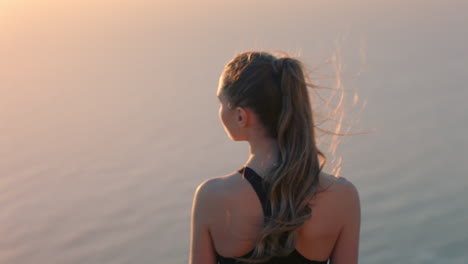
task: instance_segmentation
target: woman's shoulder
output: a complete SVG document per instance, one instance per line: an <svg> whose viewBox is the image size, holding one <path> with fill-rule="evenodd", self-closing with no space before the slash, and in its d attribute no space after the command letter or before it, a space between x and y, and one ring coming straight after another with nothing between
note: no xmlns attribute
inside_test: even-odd
<svg viewBox="0 0 468 264"><path fill-rule="evenodd" d="M219 197L225 195L228 191L232 191L235 186L239 184L240 177L236 177L238 173L237 172L233 172L226 175L214 177L207 179L201 183L199 185L196 190L196 194L200 195L209 196L213 198L217 196Z"/></svg>
<svg viewBox="0 0 468 264"><path fill-rule="evenodd" d="M226 208L233 205L232 203L239 200L238 197L249 197L248 191L246 191L245 184L242 180L241 176L236 172L232 173L224 176L213 177L203 181L196 189L194 197L194 203L200 212L203 212L203 218L211 218L222 208ZM237 197L236 200L232 197Z"/></svg>
<svg viewBox="0 0 468 264"><path fill-rule="evenodd" d="M305 229L312 233L319 232L317 233L326 232L322 230L331 230L331 234L337 234L340 227L352 217L360 212L360 204L358 191L354 183L347 178L342 176L337 176L325 173L322 173L319 179L319 186L317 187L317 191L311 199L309 204L313 209L315 216L311 218L310 223L306 224Z"/></svg>
<svg viewBox="0 0 468 264"><path fill-rule="evenodd" d="M240 195L248 195L249 188L247 183L243 181L238 172L233 172L229 174L210 178L204 181L197 187L195 195L208 202L218 203L224 199L228 199L233 194ZM333 203L337 202L341 204L345 201L345 203L359 203L359 193L355 184L349 179L343 176L339 176L321 172L319 179L319 184L317 187L317 192L313 200L326 200Z"/></svg>
<svg viewBox="0 0 468 264"><path fill-rule="evenodd" d="M197 188L196 192L199 193L212 196L218 196L227 194L229 192L238 191L236 187L243 188L245 187L245 181L242 181L241 177L237 177L240 175L237 171L226 175L209 178L202 182ZM358 190L355 184L349 179L343 176L329 174L325 172L321 172L319 178L319 184L317 188L317 193L331 193L335 196L358 196Z"/></svg>
<svg viewBox="0 0 468 264"><path fill-rule="evenodd" d="M329 189L335 191L345 191L356 190L356 187L352 181L347 178L343 176L330 174L325 172L321 172L319 178L320 187L323 189Z"/></svg>
<svg viewBox="0 0 468 264"><path fill-rule="evenodd" d="M202 218L205 218L215 206L215 201L219 200L216 196L220 194L219 186L222 186L222 178L218 177L214 177L216 178L211 178L206 180L199 184L195 191L193 202L193 207L195 211L197 211L196 215L198 215Z"/></svg>
<svg viewBox="0 0 468 264"><path fill-rule="evenodd" d="M319 178L319 185L317 189L318 195L327 196L334 200L342 201L347 200L351 202L359 202L359 193L357 188L355 184L349 179L343 176L339 176L326 173L322 172Z"/></svg>

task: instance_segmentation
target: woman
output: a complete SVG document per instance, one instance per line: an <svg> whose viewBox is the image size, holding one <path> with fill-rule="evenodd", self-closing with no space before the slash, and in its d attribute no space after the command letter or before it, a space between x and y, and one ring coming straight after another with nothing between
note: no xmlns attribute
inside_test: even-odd
<svg viewBox="0 0 468 264"><path fill-rule="evenodd" d="M304 65L298 60L289 56L277 57L267 52L250 51L238 54L226 66L221 76L217 93L220 103L219 116L230 139L234 141L248 141L251 155L242 168L227 175L207 180L198 187L195 194L192 211L190 264L239 263L319 263L352 264L358 262L359 237L361 212L358 192L354 185L344 177L336 177L321 171L327 159L316 147L313 118L308 92Z"/></svg>

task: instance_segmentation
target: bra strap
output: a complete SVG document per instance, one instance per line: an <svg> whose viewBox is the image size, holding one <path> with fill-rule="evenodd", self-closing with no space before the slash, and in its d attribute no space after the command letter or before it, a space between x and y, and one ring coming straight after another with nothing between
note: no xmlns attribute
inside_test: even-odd
<svg viewBox="0 0 468 264"><path fill-rule="evenodd" d="M263 180L255 171L250 168L246 166L245 166L237 171L247 179L250 184L251 184L257 195L261 203L264 215L265 216L271 216L271 206L267 198L267 194L265 189L263 185Z"/></svg>

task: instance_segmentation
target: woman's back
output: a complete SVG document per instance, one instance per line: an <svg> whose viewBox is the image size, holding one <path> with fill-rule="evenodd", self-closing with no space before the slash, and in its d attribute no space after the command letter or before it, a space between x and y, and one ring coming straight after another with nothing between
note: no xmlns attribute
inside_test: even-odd
<svg viewBox="0 0 468 264"><path fill-rule="evenodd" d="M241 174L242 169L229 175L208 180L201 186L211 198L209 204L204 205L210 208L203 217L207 220L207 227L211 236L213 247L219 259L226 261L233 257L245 256L255 247L256 237L261 229L263 221L264 212L259 196L256 192L254 184ZM353 247L357 246L345 241L339 241L344 226L353 216L356 205L352 206L353 201L356 202L357 194L353 184L342 177L337 178L321 172L320 177L320 183L317 193L310 202L312 210L312 217L299 229L296 247L296 258L301 257L318 263L326 261L332 257L335 263L340 256L332 254L337 247L348 247L350 252L356 251ZM261 180L262 175L257 174L253 168L246 167L246 174L254 175ZM347 254L342 251L343 256ZM312 262L300 262L304 263L314 263Z"/></svg>

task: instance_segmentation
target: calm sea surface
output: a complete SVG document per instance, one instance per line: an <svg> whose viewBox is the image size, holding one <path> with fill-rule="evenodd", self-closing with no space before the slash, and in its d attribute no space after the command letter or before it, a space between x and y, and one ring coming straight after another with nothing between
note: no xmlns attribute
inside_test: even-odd
<svg viewBox="0 0 468 264"><path fill-rule="evenodd" d="M367 102L363 111L351 117L360 119L349 132L374 131L370 134L343 138L336 153L344 158L341 175L352 181L360 192L362 215L360 263L468 263L468 102L467 78L468 74L468 5L466 1L251 1L50 1L0 1L0 263L26 264L125 263L186 263L188 257L191 202L195 188L205 179L229 173L241 167L248 158L248 145L244 142L233 142L228 139L218 119L218 104L215 97L218 78L225 63L237 52L252 49L282 50L297 54L311 67L320 65L340 47L344 88L357 90L360 104ZM324 65L323 73L334 73Z"/></svg>

